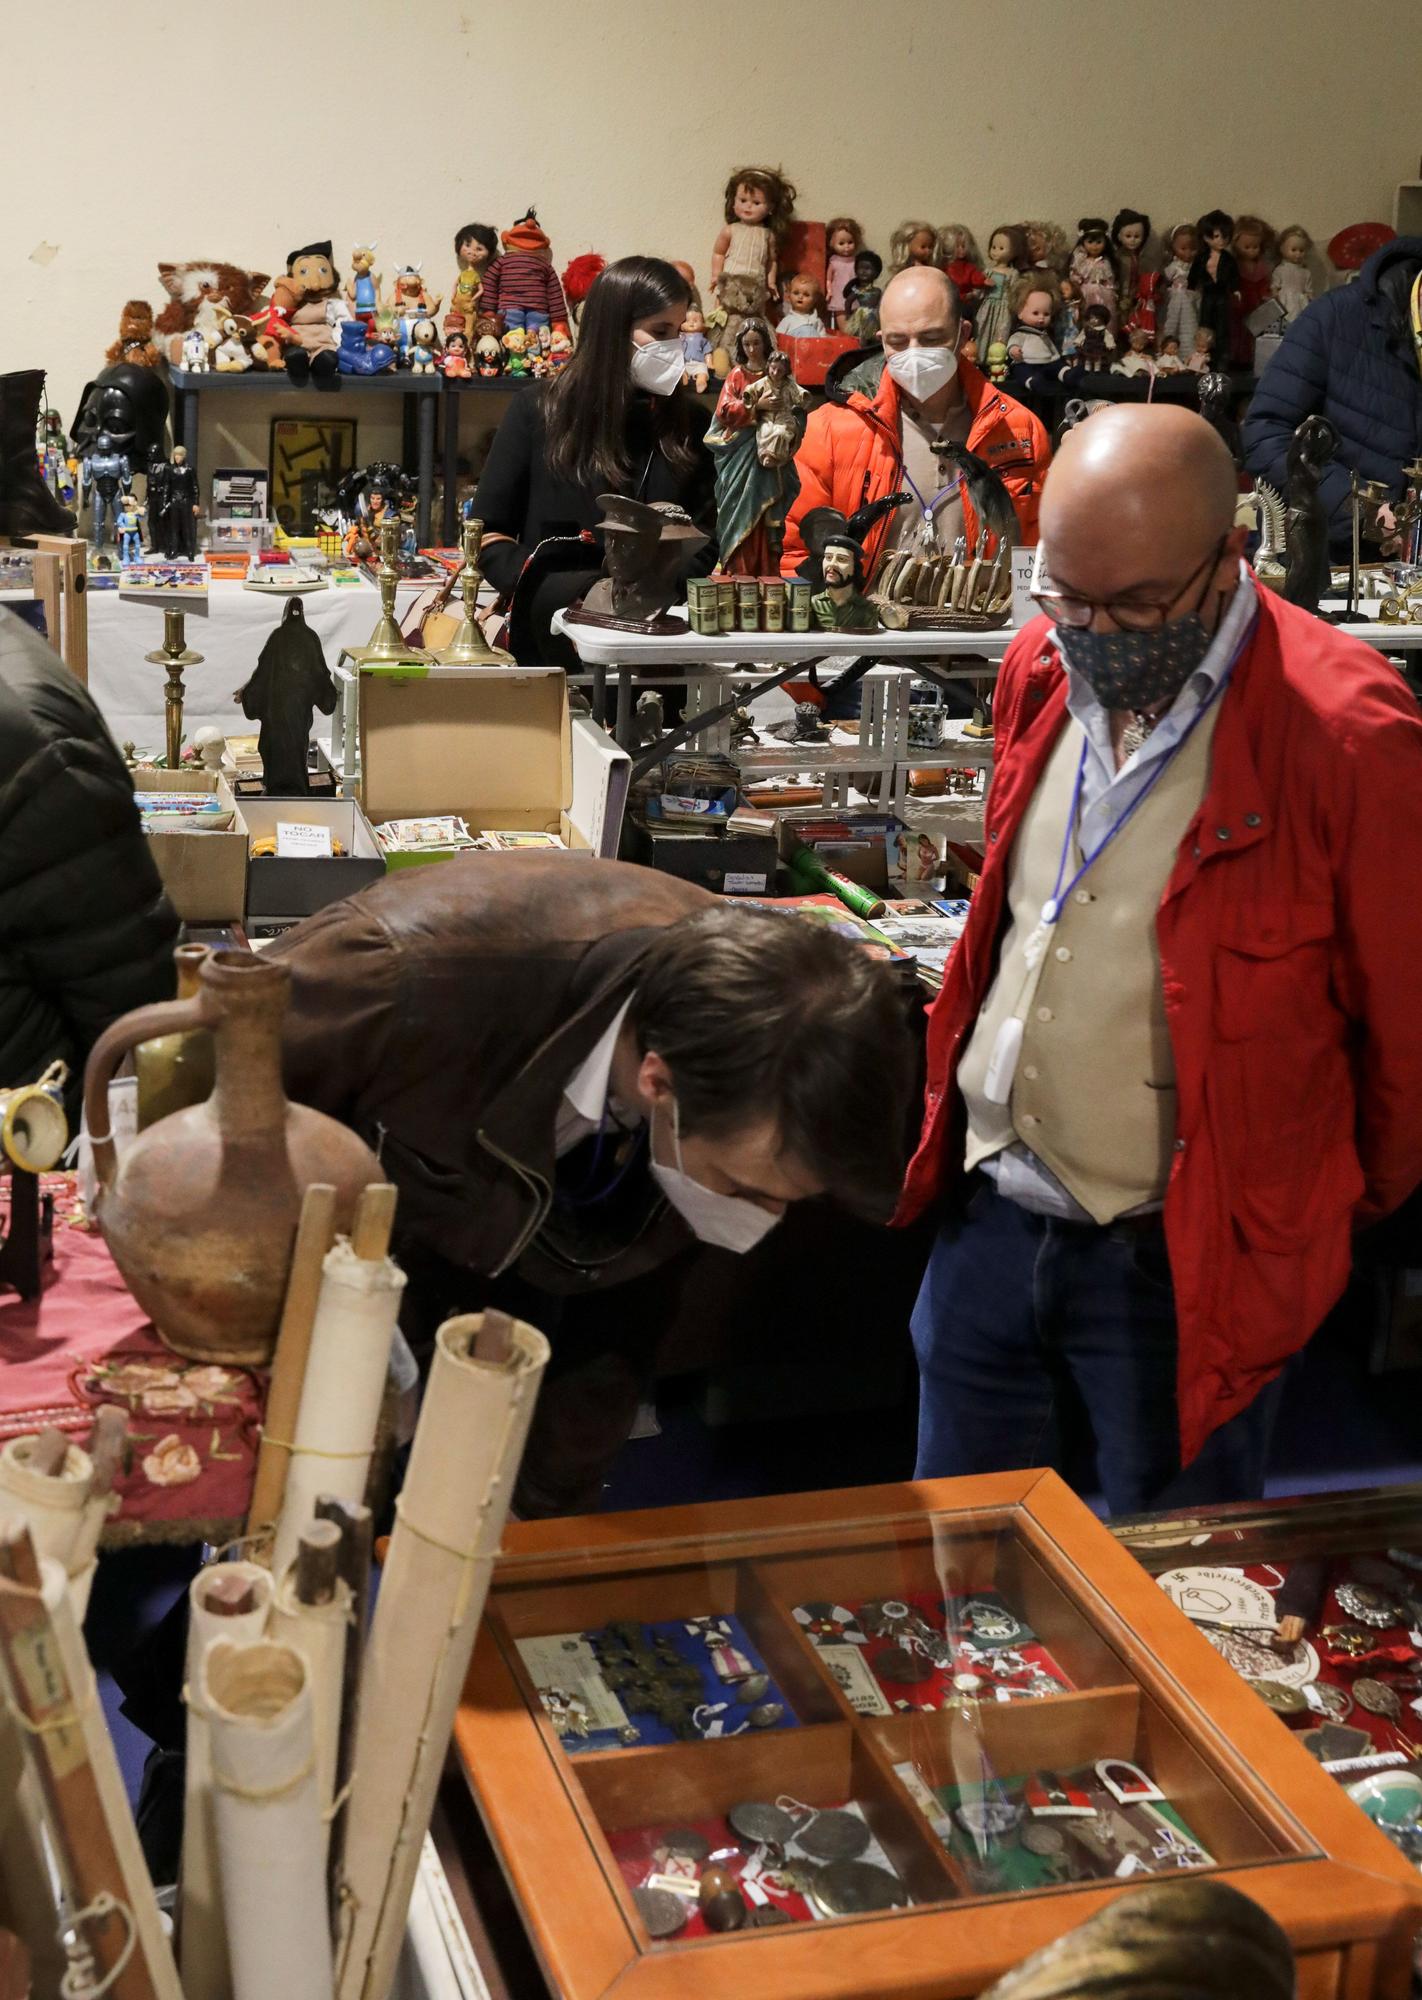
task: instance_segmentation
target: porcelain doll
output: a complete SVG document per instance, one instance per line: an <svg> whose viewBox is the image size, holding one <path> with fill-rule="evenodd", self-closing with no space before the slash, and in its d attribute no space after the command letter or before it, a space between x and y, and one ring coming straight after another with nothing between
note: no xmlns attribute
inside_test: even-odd
<svg viewBox="0 0 1422 2000"><path fill-rule="evenodd" d="M681 324L680 338L685 366L683 380L695 388L698 393L704 393L708 386L711 355L711 345L707 333L704 313L694 306L689 308Z"/></svg>
<svg viewBox="0 0 1422 2000"><path fill-rule="evenodd" d="M1119 311L1123 320L1129 320L1135 309L1143 254L1151 232L1151 223L1148 215L1130 208L1121 208L1113 219L1110 234L1116 258L1119 292Z"/></svg>
<svg viewBox="0 0 1422 2000"><path fill-rule="evenodd" d="M1035 268L1018 276L1010 289L1009 301L1013 316L1013 326L1007 342L1011 362L1040 365L1054 362L1062 358L1052 330L1060 307L1060 288L1053 273Z"/></svg>
<svg viewBox="0 0 1422 2000"><path fill-rule="evenodd" d="M794 216L796 189L778 169L743 167L732 172L725 185L723 202L724 224L713 245L710 269L711 289L727 317L718 344L733 349L740 328L747 320L764 315L769 301L779 296L778 254L781 241Z"/></svg>
<svg viewBox="0 0 1422 2000"><path fill-rule="evenodd" d="M371 321L380 302L381 274L374 271L376 243L353 246L351 261L351 274L345 289L345 295L354 315Z"/></svg>
<svg viewBox="0 0 1422 2000"><path fill-rule="evenodd" d="M908 219L900 223L891 236L889 268L891 277L911 266L928 266L937 262L937 232L930 223Z"/></svg>
<svg viewBox="0 0 1422 2000"><path fill-rule="evenodd" d="M1212 370L1215 338L1212 328L1201 326L1195 330L1192 351L1185 363L1186 371L1201 374Z"/></svg>
<svg viewBox="0 0 1422 2000"><path fill-rule="evenodd" d="M1107 310L1110 329L1114 330L1117 318L1119 290L1118 274L1107 225L1103 217L1086 216L1079 220L1077 243L1071 258L1071 272L1080 287L1083 307L1104 306Z"/></svg>
<svg viewBox="0 0 1422 2000"><path fill-rule="evenodd" d="M874 251L864 250L855 258L855 280L846 288L845 299L847 311L843 330L866 347L878 340L879 330L878 313L883 291L878 283L883 267L881 258Z"/></svg>
<svg viewBox="0 0 1422 2000"><path fill-rule="evenodd" d="M1161 338L1159 352L1156 357L1156 367L1158 374L1171 375L1182 372L1185 365L1180 353L1180 341L1176 335L1168 335Z"/></svg>
<svg viewBox="0 0 1422 2000"><path fill-rule="evenodd" d="M1069 272L1059 279L1060 304L1053 328L1053 337L1060 349L1063 360L1073 360L1080 350L1082 331L1082 310L1079 285Z"/></svg>
<svg viewBox="0 0 1422 2000"><path fill-rule="evenodd" d="M467 379L471 376L468 354L468 337L461 331L456 330L447 335L444 351L439 364L446 378Z"/></svg>
<svg viewBox="0 0 1422 2000"><path fill-rule="evenodd" d="M1308 263L1314 245L1309 234L1301 225L1290 225L1280 232L1277 243L1279 261L1271 275L1270 289L1283 311L1285 324L1292 323L1312 301L1314 287Z"/></svg>
<svg viewBox="0 0 1422 2000"><path fill-rule="evenodd" d="M824 319L825 301L811 273L798 272L789 279L783 289L787 309L777 324L777 336L792 338L823 338L828 330Z"/></svg>
<svg viewBox="0 0 1422 2000"><path fill-rule="evenodd" d="M986 286L974 314L974 333L979 353L985 356L994 345L1006 344L1013 316L1009 298L1009 288L1025 266L1027 245L1022 232L1016 225L1005 225L994 230L987 246Z"/></svg>
<svg viewBox="0 0 1422 2000"><path fill-rule="evenodd" d="M1080 352L1080 366L1087 371L1100 372L1110 365L1109 358L1116 350L1116 343L1111 330L1111 317L1109 308L1100 302L1084 305L1082 317L1082 332Z"/></svg>
<svg viewBox="0 0 1422 2000"><path fill-rule="evenodd" d="M1238 308L1240 295L1239 267L1230 247L1235 225L1233 217L1218 208L1203 215L1197 223L1198 248L1190 270L1191 288L1199 293L1199 322L1214 334L1214 353L1221 367L1227 365L1231 344L1232 317Z"/></svg>
<svg viewBox="0 0 1422 2000"><path fill-rule="evenodd" d="M937 261L957 288L963 310L971 316L978 298L987 286L988 280L982 268L982 254L971 231L962 224L947 224L938 231L936 245Z"/></svg>
<svg viewBox="0 0 1422 2000"><path fill-rule="evenodd" d="M1194 224L1182 222L1171 231L1169 239L1170 255L1162 274L1168 288L1164 304L1163 315L1159 315L1158 333L1162 337L1169 335L1178 339L1182 351L1192 347L1199 322L1199 297L1192 280L1192 268L1200 244Z"/></svg>
<svg viewBox="0 0 1422 2000"><path fill-rule="evenodd" d="M1231 247L1238 269L1239 296L1233 322L1232 355L1237 365L1246 368L1252 365L1254 336L1247 323L1250 314L1271 297L1272 257L1277 240L1272 227L1255 215L1240 215L1235 221Z"/></svg>
<svg viewBox="0 0 1422 2000"><path fill-rule="evenodd" d="M1144 328L1134 328L1128 335L1128 351L1113 364L1111 372L1129 377L1155 374L1155 362L1149 351L1150 335Z"/></svg>
<svg viewBox="0 0 1422 2000"><path fill-rule="evenodd" d="M826 226L827 257L825 287L827 309L832 324L839 327L847 309L844 303L844 291L854 278L854 259L864 247L861 225L851 217L841 216L832 219Z"/></svg>

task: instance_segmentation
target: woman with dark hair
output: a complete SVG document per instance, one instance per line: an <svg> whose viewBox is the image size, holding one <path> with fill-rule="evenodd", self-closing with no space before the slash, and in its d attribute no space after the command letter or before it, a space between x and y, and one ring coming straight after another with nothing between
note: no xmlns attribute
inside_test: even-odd
<svg viewBox="0 0 1422 2000"><path fill-rule="evenodd" d="M551 615L580 597L600 569L593 533L602 518L597 496L610 491L648 502L675 501L704 529L714 528L714 471L704 441L708 414L683 385L680 328L691 298L686 280L664 260L635 256L612 263L595 279L583 307L578 347L566 368L550 380L514 394L474 496L473 513L485 522L482 567L502 597L511 598L509 642L520 661L576 664L571 645L550 633ZM715 549L698 551L697 568L710 569Z"/></svg>

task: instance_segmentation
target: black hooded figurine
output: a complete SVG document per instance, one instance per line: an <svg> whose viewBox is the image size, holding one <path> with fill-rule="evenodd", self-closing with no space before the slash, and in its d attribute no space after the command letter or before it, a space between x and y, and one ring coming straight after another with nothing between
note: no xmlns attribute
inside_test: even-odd
<svg viewBox="0 0 1422 2000"><path fill-rule="evenodd" d="M264 643L255 672L238 695L245 716L260 722L259 749L263 766L263 789L268 796L297 798L309 794L308 751L313 710L329 715L334 709L338 693L327 669L319 638L307 625L300 596L290 597L281 620Z"/></svg>
<svg viewBox="0 0 1422 2000"><path fill-rule="evenodd" d="M1287 452L1286 509L1286 575L1282 594L1287 601L1315 613L1331 582L1327 509L1320 498L1320 485L1325 470L1338 448L1338 433L1329 419L1315 413L1305 418L1296 430Z"/></svg>

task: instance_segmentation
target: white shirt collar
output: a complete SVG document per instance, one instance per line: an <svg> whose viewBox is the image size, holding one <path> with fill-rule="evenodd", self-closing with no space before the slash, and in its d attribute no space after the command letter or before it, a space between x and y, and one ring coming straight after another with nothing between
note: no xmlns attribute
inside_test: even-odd
<svg viewBox="0 0 1422 2000"><path fill-rule="evenodd" d="M628 999L588 1055L572 1074L564 1088L564 1099L580 1117L595 1126L601 1122L607 1104L611 1069L617 1042L631 1003Z"/></svg>

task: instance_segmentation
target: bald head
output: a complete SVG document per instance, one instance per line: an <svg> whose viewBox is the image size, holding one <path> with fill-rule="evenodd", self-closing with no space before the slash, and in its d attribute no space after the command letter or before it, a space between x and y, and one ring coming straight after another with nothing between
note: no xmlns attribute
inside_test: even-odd
<svg viewBox="0 0 1422 2000"><path fill-rule="evenodd" d="M943 342L945 333L949 346L955 342L962 312L956 287L943 271L933 266L910 266L893 277L884 289L879 314L881 331L886 345L903 335L923 341L927 332L937 333L936 345Z"/></svg>
<svg viewBox="0 0 1422 2000"><path fill-rule="evenodd" d="M1118 406L1099 411L1067 435L1051 467L1043 491L1040 526L1053 586L1098 602L1135 594L1159 597L1201 567L1212 548L1229 538L1221 561L1233 574L1247 534L1233 527L1238 488L1234 463L1219 436L1203 418L1178 406Z"/></svg>

